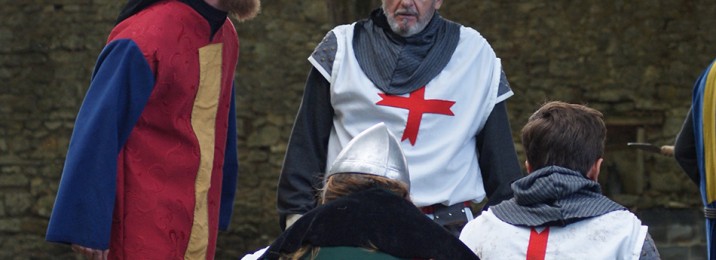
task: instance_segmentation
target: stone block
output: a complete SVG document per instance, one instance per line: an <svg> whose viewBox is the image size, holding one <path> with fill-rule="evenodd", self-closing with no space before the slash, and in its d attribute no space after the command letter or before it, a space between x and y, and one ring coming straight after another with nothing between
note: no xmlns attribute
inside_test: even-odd
<svg viewBox="0 0 716 260"><path fill-rule="evenodd" d="M642 222L643 225L647 225L649 234L651 235L657 246L657 248L659 248L663 245L668 245L667 228L666 226L658 225L651 225L647 223Z"/></svg>
<svg viewBox="0 0 716 260"><path fill-rule="evenodd" d="M688 260L704 260L708 259L707 256L707 248L704 244L700 245L690 246L690 254Z"/></svg>
<svg viewBox="0 0 716 260"><path fill-rule="evenodd" d="M661 247L658 247L659 253L661 257L661 259L688 259L690 251L691 250L687 247L675 246L665 246Z"/></svg>
<svg viewBox="0 0 716 260"><path fill-rule="evenodd" d="M49 218L54 204L55 197L53 196L43 196L39 198L35 204L34 208L34 212L38 215L44 217Z"/></svg>
<svg viewBox="0 0 716 260"><path fill-rule="evenodd" d="M18 216L27 213L27 211L33 204L33 198L29 192L19 191L9 192L5 193L3 197L4 201L5 209L9 216Z"/></svg>
<svg viewBox="0 0 716 260"><path fill-rule="evenodd" d="M651 177L650 182L654 190L664 192L676 192L680 190L680 185L673 185L676 183L680 183L680 181L676 174L670 173L660 173L652 174Z"/></svg>
<svg viewBox="0 0 716 260"><path fill-rule="evenodd" d="M265 161L268 157L268 154L265 152L259 150L259 149L255 149L251 151L249 151L247 160L251 162L261 162Z"/></svg>
<svg viewBox="0 0 716 260"><path fill-rule="evenodd" d="M280 130L278 127L271 125L261 127L248 138L247 146L251 147L270 146L274 144L278 141L282 139L280 136Z"/></svg>
<svg viewBox="0 0 716 260"><path fill-rule="evenodd" d="M30 182L30 181L27 176L23 173L17 172L13 173L4 173L0 174L0 187L6 188L11 187L26 187Z"/></svg>
<svg viewBox="0 0 716 260"><path fill-rule="evenodd" d="M7 232L14 233L21 232L22 230L21 219L17 218L0 218L0 232L4 232L3 233Z"/></svg>
<svg viewBox="0 0 716 260"><path fill-rule="evenodd" d="M30 182L30 191L34 198L42 195L45 195L51 192L48 187L49 185L45 178L39 177L34 177Z"/></svg>
<svg viewBox="0 0 716 260"><path fill-rule="evenodd" d="M694 228L692 225L688 225L674 224L676 225L671 225L667 227L667 240L669 243L676 244L682 243L687 244L696 244L699 242L693 240L698 238L694 236Z"/></svg>

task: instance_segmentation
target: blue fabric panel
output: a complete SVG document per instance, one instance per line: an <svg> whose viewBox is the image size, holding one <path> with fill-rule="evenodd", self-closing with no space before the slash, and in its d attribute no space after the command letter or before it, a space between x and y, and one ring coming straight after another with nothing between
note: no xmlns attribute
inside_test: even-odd
<svg viewBox="0 0 716 260"><path fill-rule="evenodd" d="M65 163L57 196L48 228L46 237L47 241L81 245L96 249L108 249L116 194L117 160L118 154L142 112L154 86L154 77L150 67L136 43L128 39L112 41L102 51L95 66L90 86L77 116Z"/></svg>
<svg viewBox="0 0 716 260"><path fill-rule="evenodd" d="M226 142L225 155L223 167L222 193L219 216L219 230L227 230L230 223L233 208L233 204L237 186L238 172L237 132L236 126L235 93L234 86L232 88L230 108L228 117L228 128Z"/></svg>

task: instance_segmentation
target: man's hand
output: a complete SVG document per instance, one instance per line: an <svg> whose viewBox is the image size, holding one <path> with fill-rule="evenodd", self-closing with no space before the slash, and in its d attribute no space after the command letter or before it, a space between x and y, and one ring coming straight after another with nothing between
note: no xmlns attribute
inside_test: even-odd
<svg viewBox="0 0 716 260"><path fill-rule="evenodd" d="M104 260L108 259L108 255L109 249L105 250L95 249L84 247L73 243L71 247L74 252L84 255L86 259L97 260Z"/></svg>

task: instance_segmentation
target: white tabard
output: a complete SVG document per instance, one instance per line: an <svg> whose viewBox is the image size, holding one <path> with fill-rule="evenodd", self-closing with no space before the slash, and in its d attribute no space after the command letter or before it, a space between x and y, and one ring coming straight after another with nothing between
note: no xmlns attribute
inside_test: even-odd
<svg viewBox="0 0 716 260"><path fill-rule="evenodd" d="M616 210L600 216L587 219L562 227L556 226L551 226L546 234L546 228L535 228L535 231L542 234L546 240L546 248L542 248L545 260L568 259L592 259L596 260L633 259L639 259L648 228L642 225L640 220L628 210ZM526 255L531 242L535 246L535 237L531 240L532 228L512 225L501 220L488 210L474 220L468 223L462 231L460 239L482 259L526 259Z"/></svg>
<svg viewBox="0 0 716 260"><path fill-rule="evenodd" d="M411 181L411 198L418 207L440 203L448 205L470 200L478 202L485 198L485 191L477 159L476 136L483 127L494 106L512 95L512 91L498 96L498 88L502 69L500 61L485 39L476 30L461 26L459 43L450 61L443 70L424 87L404 95L392 96L386 95L372 83L362 70L355 56L352 46L354 24L335 27L333 31L337 39L337 50L331 71L327 71L311 56L309 60L331 84L331 103L335 112L329 143L326 165L330 166L338 153L355 135L379 122L384 122L394 134L402 139L401 144L408 161Z"/></svg>

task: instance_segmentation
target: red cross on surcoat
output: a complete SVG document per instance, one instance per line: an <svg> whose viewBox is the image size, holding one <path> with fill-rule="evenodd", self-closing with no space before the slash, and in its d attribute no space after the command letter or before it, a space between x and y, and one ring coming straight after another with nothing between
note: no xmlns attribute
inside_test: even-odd
<svg viewBox="0 0 716 260"><path fill-rule="evenodd" d="M453 112L449 109L456 102L452 101L433 99L426 100L424 97L425 89L425 85L411 93L408 97L404 97L379 93L379 96L383 98L375 104L379 105L388 106L406 109L409 111L406 126L402 136L401 141L408 139L412 145L415 145L423 114L428 113L454 116Z"/></svg>
<svg viewBox="0 0 716 260"><path fill-rule="evenodd" d="M549 227L546 227L542 232L538 232L533 226L531 230L527 252L526 260L544 260L546 256L546 250L548 241L549 233Z"/></svg>

